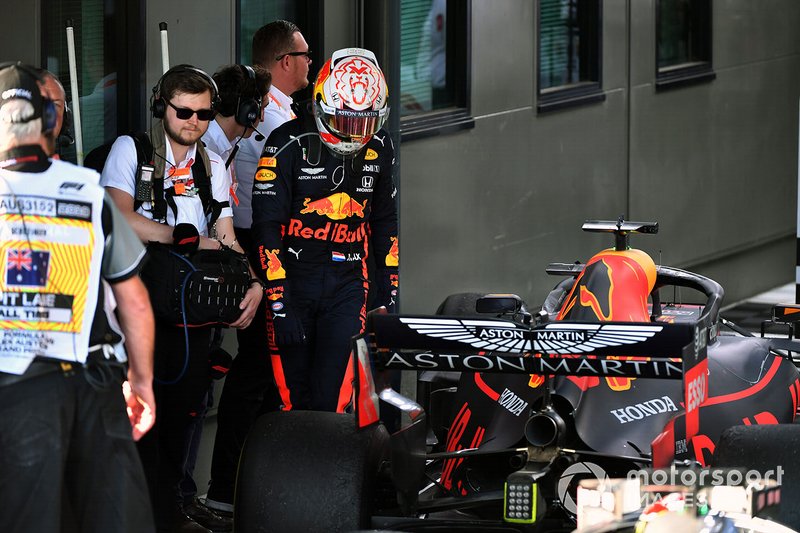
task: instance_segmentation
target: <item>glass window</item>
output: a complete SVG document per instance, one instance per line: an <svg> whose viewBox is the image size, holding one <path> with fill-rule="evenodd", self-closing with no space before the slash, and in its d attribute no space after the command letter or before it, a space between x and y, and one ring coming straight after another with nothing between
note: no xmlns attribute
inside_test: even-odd
<svg viewBox="0 0 800 533"><path fill-rule="evenodd" d="M469 45L469 3L462 0L400 0L400 114L404 139L426 130L441 132L442 127L451 126L455 123L468 126L472 124L468 114Z"/></svg>
<svg viewBox="0 0 800 533"><path fill-rule="evenodd" d="M273 0L269 1L259 0L239 0L239 23L238 42L239 50L238 56L241 64L252 64L252 39L255 32L264 25L275 20L288 20L298 25L306 38L309 39L308 30L298 20L300 2L293 0ZM312 44L310 49L315 50L320 49Z"/></svg>
<svg viewBox="0 0 800 533"><path fill-rule="evenodd" d="M402 0L401 5L401 115L405 116L450 106L454 104L452 87L447 85L447 0Z"/></svg>
<svg viewBox="0 0 800 533"><path fill-rule="evenodd" d="M324 21L324 3L319 0L238 0L237 7L237 47L236 56L240 64L252 64L252 38L256 31L264 25L276 20L287 20L297 25L309 45L314 60L309 68L309 79L311 83L308 87L294 95L295 100L302 100L310 98L317 72L324 62L325 52L323 48L322 38Z"/></svg>
<svg viewBox="0 0 800 533"><path fill-rule="evenodd" d="M657 86L661 87L698 81L713 79L711 45L711 0L657 0L657 43L656 47L657 65Z"/></svg>
<svg viewBox="0 0 800 533"><path fill-rule="evenodd" d="M68 104L73 104L65 26L64 21L71 19L74 23L74 35L83 147L84 155L96 147L117 138L117 63L114 42L114 3L101 0L42 0L42 66L55 74L62 82L65 88ZM61 148L62 158L76 162L75 145Z"/></svg>
<svg viewBox="0 0 800 533"><path fill-rule="evenodd" d="M601 89L600 45L601 25L600 0L539 0L538 63L538 107L540 111L605 99Z"/></svg>

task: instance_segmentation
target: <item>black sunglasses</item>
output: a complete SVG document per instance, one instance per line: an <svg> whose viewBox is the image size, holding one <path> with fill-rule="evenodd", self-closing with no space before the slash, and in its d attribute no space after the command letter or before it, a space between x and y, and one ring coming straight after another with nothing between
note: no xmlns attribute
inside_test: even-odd
<svg viewBox="0 0 800 533"><path fill-rule="evenodd" d="M214 118L216 111L212 109L207 109L193 110L193 109L177 107L167 100L167 104L175 110L177 118L181 120L188 120L196 113L199 120L204 121L208 121Z"/></svg>
<svg viewBox="0 0 800 533"><path fill-rule="evenodd" d="M290 52L282 54L275 58L276 61L280 61L283 57L288 56L305 56L307 60L311 60L311 53L313 53L309 50L310 51L300 52L301 51Z"/></svg>

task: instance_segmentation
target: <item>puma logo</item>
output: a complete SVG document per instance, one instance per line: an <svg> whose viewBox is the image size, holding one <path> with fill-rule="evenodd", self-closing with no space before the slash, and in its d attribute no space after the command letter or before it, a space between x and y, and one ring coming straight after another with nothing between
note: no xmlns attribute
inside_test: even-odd
<svg viewBox="0 0 800 533"><path fill-rule="evenodd" d="M302 249L296 251L291 247L289 247L287 251L294 254L296 257L299 262L299 253L302 252Z"/></svg>

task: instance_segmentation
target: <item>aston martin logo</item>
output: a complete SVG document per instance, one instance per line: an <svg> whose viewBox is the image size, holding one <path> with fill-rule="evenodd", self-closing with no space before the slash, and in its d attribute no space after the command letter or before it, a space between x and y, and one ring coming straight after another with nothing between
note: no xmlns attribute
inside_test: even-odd
<svg viewBox="0 0 800 533"><path fill-rule="evenodd" d="M314 175L319 174L323 169L324 171L324 167L309 167L307 168L301 168L302 171L307 174Z"/></svg>
<svg viewBox="0 0 800 533"><path fill-rule="evenodd" d="M662 330L663 326L624 325L614 324L582 324L556 323L532 330L509 323L463 319L409 318L401 317L400 321L418 333L427 336L463 343L482 350L512 353L519 353L532 351L556 354L567 354L590 353L598 349L629 344L635 344L652 337Z"/></svg>

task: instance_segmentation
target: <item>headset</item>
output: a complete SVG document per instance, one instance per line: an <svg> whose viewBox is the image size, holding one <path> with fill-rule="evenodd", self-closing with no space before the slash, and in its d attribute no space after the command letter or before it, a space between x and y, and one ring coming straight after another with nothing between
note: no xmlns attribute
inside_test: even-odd
<svg viewBox="0 0 800 533"><path fill-rule="evenodd" d="M252 128L257 123L261 113L262 97L259 93L254 69L248 65L238 65L247 78L251 79L253 86L253 96L245 97L240 94L237 104L237 108L234 116L235 120L239 125Z"/></svg>
<svg viewBox="0 0 800 533"><path fill-rule="evenodd" d="M41 117L42 121L42 133L46 134L51 132L55 129L58 113L57 109L53 101L41 94L40 91L39 96L41 100L41 114L38 114L34 104L34 115L28 120L33 120ZM44 85L44 80L41 74L34 68L20 62L5 62L0 64L0 71L15 66L36 80L39 85Z"/></svg>
<svg viewBox="0 0 800 533"><path fill-rule="evenodd" d="M163 74L156 84L152 89L151 110L153 118L162 119L166 113L167 103L162 94L162 87L165 79L175 74L184 73L196 73L202 76L208 83L212 89L211 102L211 108L216 109L219 104L219 91L213 78L204 71L188 64L182 64L171 68Z"/></svg>

